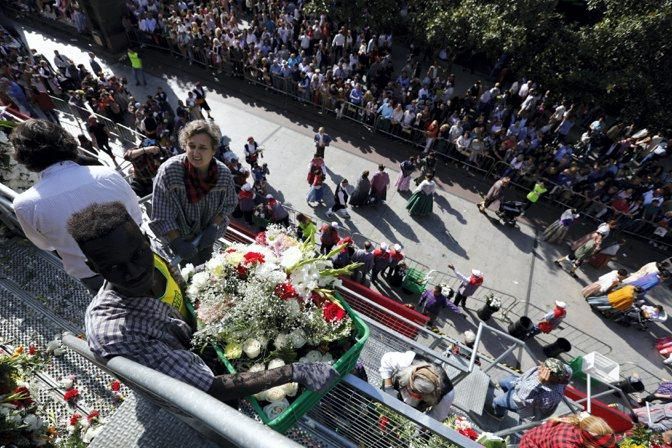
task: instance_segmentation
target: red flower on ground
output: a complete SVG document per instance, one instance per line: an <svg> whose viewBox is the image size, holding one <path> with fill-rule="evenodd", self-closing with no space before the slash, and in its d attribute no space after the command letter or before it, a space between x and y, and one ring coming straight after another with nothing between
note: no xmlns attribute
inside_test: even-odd
<svg viewBox="0 0 672 448"><path fill-rule="evenodd" d="M323 308L323 316L326 321L332 323L341 321L345 317L346 313L344 309L338 305L332 302L327 302Z"/></svg>
<svg viewBox="0 0 672 448"><path fill-rule="evenodd" d="M380 430L383 431L386 429L390 421L389 418L383 415L382 414L379 418L378 425Z"/></svg>
<svg viewBox="0 0 672 448"><path fill-rule="evenodd" d="M69 420L69 424L72 426L75 426L82 417L82 415L78 413L76 413L72 415Z"/></svg>
<svg viewBox="0 0 672 448"><path fill-rule="evenodd" d="M79 396L79 390L73 387L69 389L65 392L63 397L65 401L69 402L73 400Z"/></svg>
<svg viewBox="0 0 672 448"><path fill-rule="evenodd" d="M298 297L298 295L295 289L291 283L286 282L284 283L277 284L274 290L275 295L279 297L280 299L285 300L289 300Z"/></svg>
<svg viewBox="0 0 672 448"><path fill-rule="evenodd" d="M93 422L92 421L100 416L100 412L97 410L93 410L87 415L87 419L89 422Z"/></svg>
<svg viewBox="0 0 672 448"><path fill-rule="evenodd" d="M265 258L263 254L256 252L249 252L244 255L244 263L247 264L262 264L265 262Z"/></svg>
<svg viewBox="0 0 672 448"><path fill-rule="evenodd" d="M24 407L28 406L33 403L33 401L30 395L30 392L28 388L24 386L20 386L13 389L13 394L18 395L17 399L14 400L10 403L18 407Z"/></svg>
<svg viewBox="0 0 672 448"><path fill-rule="evenodd" d="M260 245L265 246L267 245L266 234L265 232L259 232L255 238L255 242Z"/></svg>
<svg viewBox="0 0 672 448"><path fill-rule="evenodd" d="M120 391L121 385L120 381L115 379L111 382L110 387L112 391L116 392Z"/></svg>
<svg viewBox="0 0 672 448"><path fill-rule="evenodd" d="M37 348L34 344L30 344L29 346L29 350L28 351L29 355L35 355L37 352Z"/></svg>

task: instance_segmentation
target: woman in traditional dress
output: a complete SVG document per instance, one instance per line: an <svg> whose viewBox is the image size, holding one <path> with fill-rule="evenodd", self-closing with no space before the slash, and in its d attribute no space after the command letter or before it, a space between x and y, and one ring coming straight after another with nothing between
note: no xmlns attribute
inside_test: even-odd
<svg viewBox="0 0 672 448"><path fill-rule="evenodd" d="M433 179L434 177L431 173L425 177L425 178L417 187L412 195L409 199L406 207L412 216L426 216L432 213L433 207L433 196L436 189L436 185Z"/></svg>
<svg viewBox="0 0 672 448"><path fill-rule="evenodd" d="M369 204L369 192L371 185L369 179L369 171L367 170L362 173L360 178L357 183L356 187L351 196L349 202L350 206L363 206Z"/></svg>
<svg viewBox="0 0 672 448"><path fill-rule="evenodd" d="M571 225L580 215L573 209L567 209L562 214L559 219L554 222L546 228L541 237L541 240L553 243L559 243L563 241Z"/></svg>
<svg viewBox="0 0 672 448"><path fill-rule="evenodd" d="M617 270L614 270L599 277L597 281L588 285L582 289L582 294L585 299L593 296L597 296L606 294L612 290L622 282L626 278L628 274L625 269L621 269Z"/></svg>
<svg viewBox="0 0 672 448"><path fill-rule="evenodd" d="M410 182L412 174L416 169L417 158L413 156L408 159L400 163L400 173L395 183L395 186L398 192L410 191Z"/></svg>
<svg viewBox="0 0 672 448"><path fill-rule="evenodd" d="M581 264L593 255L600 250L603 237L601 233L597 232L594 232L583 237L572 245L572 252L569 254L554 261L555 264L562 267L562 261L568 261L572 262L571 268L569 272L575 279L577 277L575 272Z"/></svg>
<svg viewBox="0 0 672 448"><path fill-rule="evenodd" d="M312 206L313 203L321 204L324 193L324 188L323 184L326 177L322 172L313 175L313 182L310 189L306 199L308 204Z"/></svg>

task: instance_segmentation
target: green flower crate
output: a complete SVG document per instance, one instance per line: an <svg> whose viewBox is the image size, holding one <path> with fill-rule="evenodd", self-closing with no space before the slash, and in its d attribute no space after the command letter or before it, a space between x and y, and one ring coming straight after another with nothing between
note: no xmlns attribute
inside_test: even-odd
<svg viewBox="0 0 672 448"><path fill-rule="evenodd" d="M252 396L246 398L263 423L280 433L284 433L297 423L299 419L313 408L328 391L316 392L304 390L290 405L287 409L275 418L270 419L263 410L262 405ZM369 327L338 293L333 294L352 319L355 332L355 342L350 349L334 362L333 367L342 377L350 373L355 367L360 354L369 335ZM236 373L235 369L226 357L220 345L215 345L215 350L219 359L230 373Z"/></svg>
<svg viewBox="0 0 672 448"><path fill-rule="evenodd" d="M426 274L419 270L413 268L409 268L406 272L404 277L402 281L402 289L410 293L415 294L419 294L423 293L427 285Z"/></svg>

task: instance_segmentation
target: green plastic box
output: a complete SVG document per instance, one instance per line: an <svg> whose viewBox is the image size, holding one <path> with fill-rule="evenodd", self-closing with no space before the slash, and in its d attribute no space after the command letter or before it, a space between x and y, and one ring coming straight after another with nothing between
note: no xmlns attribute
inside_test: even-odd
<svg viewBox="0 0 672 448"><path fill-rule="evenodd" d="M316 392L304 390L290 405L283 413L272 419L267 416L258 401L252 396L246 398L263 423L280 433L284 433L293 426L304 415L311 410L328 391ZM335 297L352 319L356 334L354 344L342 357L335 361L333 367L342 377L350 373L355 367L360 354L369 335L369 329L367 325L339 294L335 293ZM219 345L214 346L219 359L230 373L237 373L227 358Z"/></svg>

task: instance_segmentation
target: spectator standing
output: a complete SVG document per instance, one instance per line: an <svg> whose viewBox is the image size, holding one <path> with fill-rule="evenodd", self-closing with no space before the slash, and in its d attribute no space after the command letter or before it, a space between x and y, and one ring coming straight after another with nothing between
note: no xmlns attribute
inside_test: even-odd
<svg viewBox="0 0 672 448"><path fill-rule="evenodd" d="M88 52L89 60L89 64L92 70L92 73L97 76L98 75L103 72L102 68L96 59L96 55L92 52ZM130 55L129 53L129 57L130 59ZM136 79L137 81L137 76Z"/></svg>
<svg viewBox="0 0 672 448"><path fill-rule="evenodd" d="M352 273L352 278L359 283L364 284L366 283L366 279L372 269L374 259L372 242L366 241L363 249L356 249L350 260L354 263L359 263L363 264Z"/></svg>
<svg viewBox="0 0 672 448"><path fill-rule="evenodd" d="M324 255L328 254L338 242L340 240L340 236L338 232L339 227L337 222L333 222L329 223L325 223L320 229L319 236L320 243L321 245L320 249L320 253Z"/></svg>
<svg viewBox="0 0 672 448"><path fill-rule="evenodd" d="M107 153L112 159L116 163L115 157L109 144L109 134L104 124L98 122L96 115L91 114L88 118L86 127L89 134L95 143L97 148Z"/></svg>
<svg viewBox="0 0 672 448"><path fill-rule="evenodd" d="M384 271L388 267L390 260L388 252L387 253L388 246L386 242L381 242L378 248L373 251L373 264L371 274L371 282L377 282L379 273Z"/></svg>
<svg viewBox="0 0 672 448"><path fill-rule="evenodd" d="M450 297L445 295L443 291L443 286L438 285L431 289L427 289L421 296L418 302L418 310L423 314L428 315L430 319L427 324L429 327L433 327L442 308L449 308L454 312L461 315L461 312L457 306L453 305L450 301Z"/></svg>
<svg viewBox="0 0 672 448"><path fill-rule="evenodd" d="M129 48L127 53L134 75L136 82L136 86L140 86L140 79L142 79L142 85L147 85L145 75L143 68L142 60L136 48Z"/></svg>
<svg viewBox="0 0 672 448"><path fill-rule="evenodd" d="M253 215L255 207L255 201L256 195L251 184L245 183L241 188L238 194L238 208L244 219L247 224L252 225L253 223Z"/></svg>
<svg viewBox="0 0 672 448"><path fill-rule="evenodd" d="M457 276L460 279L461 283L455 296L454 305L466 307L466 299L474 294L478 288L482 285L484 278L483 273L473 268L469 277L468 277L456 270L453 264L449 264L448 266Z"/></svg>
<svg viewBox="0 0 672 448"><path fill-rule="evenodd" d="M310 242L311 243L316 244L317 228L316 224L307 216L299 212L296 217L297 223L297 238L302 241Z"/></svg>
<svg viewBox="0 0 672 448"><path fill-rule="evenodd" d="M78 157L78 144L68 132L48 121L31 119L18 125L10 135L15 152L14 158L29 170L40 173L40 180L28 190L18 195L12 203L18 220L27 238L42 250L57 252L67 273L81 281L93 295L102 286L103 278L86 264L86 258L67 230L67 222L71 215L96 202L105 201L121 201L135 222L141 225L142 216L135 193L117 171L104 166L80 166L75 163Z"/></svg>
<svg viewBox="0 0 672 448"><path fill-rule="evenodd" d="M147 146L136 148L127 149L124 154L124 159L130 161L133 167L130 181L131 187L136 194L141 198L151 194L153 187L153 180L157 173L160 165L171 156L169 151L155 144L153 140L146 142Z"/></svg>
<svg viewBox="0 0 672 448"><path fill-rule="evenodd" d="M387 269L382 273L390 277L392 277L398 274L399 269L399 265L405 257L403 253L401 252L402 248L400 244L395 244L392 248L388 250L389 262Z"/></svg>
<svg viewBox="0 0 672 448"><path fill-rule="evenodd" d="M270 194L266 194L266 208L270 223L275 224L279 224L288 227L289 225L289 214L285 207L277 200Z"/></svg>

